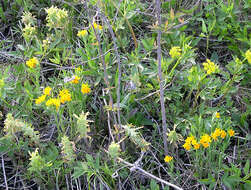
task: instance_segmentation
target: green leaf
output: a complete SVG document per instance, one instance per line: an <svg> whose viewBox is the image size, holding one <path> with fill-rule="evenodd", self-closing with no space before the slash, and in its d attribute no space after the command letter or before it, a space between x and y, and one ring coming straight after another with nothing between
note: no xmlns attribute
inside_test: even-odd
<svg viewBox="0 0 251 190"><path fill-rule="evenodd" d="M198 181L203 184L207 185L211 184L215 184L216 183L214 178L212 177L204 179L199 179Z"/></svg>
<svg viewBox="0 0 251 190"><path fill-rule="evenodd" d="M83 175L88 172L88 167L86 162L78 162L76 167L74 167L74 169L73 178L75 179Z"/></svg>
<svg viewBox="0 0 251 190"><path fill-rule="evenodd" d="M245 175L248 175L249 173L250 166L250 162L251 161L247 160L245 166L244 167L244 171Z"/></svg>
<svg viewBox="0 0 251 190"><path fill-rule="evenodd" d="M13 144L10 139L3 137L1 138L0 139L0 153L2 153L10 151L14 148L13 145Z"/></svg>
<svg viewBox="0 0 251 190"><path fill-rule="evenodd" d="M245 190L251 189L251 181L249 180L245 181L245 184L242 185L242 189Z"/></svg>
<svg viewBox="0 0 251 190"><path fill-rule="evenodd" d="M203 33L207 33L207 28L205 23L203 19L202 22L202 31Z"/></svg>
<svg viewBox="0 0 251 190"><path fill-rule="evenodd" d="M203 19L201 18L197 19L197 20L202 22L202 32L207 34L208 33L206 25Z"/></svg>
<svg viewBox="0 0 251 190"><path fill-rule="evenodd" d="M150 189L153 190L159 190L159 186L156 182L155 180L151 180L150 185Z"/></svg>
<svg viewBox="0 0 251 190"><path fill-rule="evenodd" d="M241 180L239 176L228 176L224 178L223 177L223 182L226 186L232 190L236 189L235 188L235 185L239 183Z"/></svg>

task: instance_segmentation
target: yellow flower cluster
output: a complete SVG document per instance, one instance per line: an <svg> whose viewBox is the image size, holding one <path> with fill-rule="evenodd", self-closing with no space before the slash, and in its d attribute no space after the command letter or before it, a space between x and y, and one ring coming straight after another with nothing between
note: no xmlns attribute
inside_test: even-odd
<svg viewBox="0 0 251 190"><path fill-rule="evenodd" d="M164 159L165 162L168 163L173 160L173 157L171 156L166 155Z"/></svg>
<svg viewBox="0 0 251 190"><path fill-rule="evenodd" d="M217 141L219 136L220 137L223 139L225 138L227 134L226 131L223 130L219 128L216 128L212 134L211 135L211 136L207 134L202 135L200 139L199 144L196 140L194 136L187 137L183 146L183 148L187 150L188 151L192 149L192 145L195 150L196 150L200 148L200 144L201 145L205 148L207 148L209 147L211 142L212 142L212 138L215 141ZM230 137L234 136L235 134L234 130L230 129L229 131L228 129L228 133Z"/></svg>
<svg viewBox="0 0 251 190"><path fill-rule="evenodd" d="M37 58L35 57L34 57L32 58L27 61L26 60L26 65L31 68L35 68L37 64L38 66L39 62Z"/></svg>
<svg viewBox="0 0 251 190"><path fill-rule="evenodd" d="M95 22L93 22L93 25L95 29L97 29L102 30L104 28L100 25L99 25Z"/></svg>
<svg viewBox="0 0 251 190"><path fill-rule="evenodd" d="M220 117L220 113L218 112L216 112L216 118L219 119Z"/></svg>
<svg viewBox="0 0 251 190"><path fill-rule="evenodd" d="M245 56L249 64L251 64L251 51L249 50L247 50L245 54Z"/></svg>
<svg viewBox="0 0 251 190"><path fill-rule="evenodd" d="M45 101L46 97L46 96L50 96L52 88L48 86L48 87L45 88L43 92L43 95L42 95L36 99L35 98L35 102L37 105L40 104Z"/></svg>
<svg viewBox="0 0 251 190"><path fill-rule="evenodd" d="M35 102L37 105L40 104L45 101L46 97L46 95L44 94L42 95L36 99L35 98Z"/></svg>
<svg viewBox="0 0 251 190"><path fill-rule="evenodd" d="M208 134L204 134L201 138L200 140L200 144L202 144L204 148L208 148L211 142L212 142L211 138Z"/></svg>
<svg viewBox="0 0 251 190"><path fill-rule="evenodd" d="M225 133L226 135L225 131L218 128L214 129L216 130L211 134L211 137L215 140L213 141L217 141L218 137L221 136L223 138L225 138Z"/></svg>
<svg viewBox="0 0 251 190"><path fill-rule="evenodd" d="M80 31L79 31L77 35L78 37L82 37L86 36L88 32L86 31L88 30L82 30Z"/></svg>
<svg viewBox="0 0 251 190"><path fill-rule="evenodd" d="M216 72L218 70L218 66L213 62L208 59L207 58L206 62L203 63L204 69L207 73L207 74L211 74Z"/></svg>
<svg viewBox="0 0 251 190"><path fill-rule="evenodd" d="M71 83L76 84L78 84L80 79L80 77L76 75L74 75L73 77L73 81L72 79Z"/></svg>
<svg viewBox="0 0 251 190"><path fill-rule="evenodd" d="M91 90L89 86L87 85L89 84L82 84L81 91L83 94L86 94L91 92Z"/></svg>
<svg viewBox="0 0 251 190"><path fill-rule="evenodd" d="M235 135L235 131L231 129L229 130L228 131L228 132L230 136L231 137Z"/></svg>
<svg viewBox="0 0 251 190"><path fill-rule="evenodd" d="M44 92L45 95L50 96L50 95L52 88L48 86L48 87L45 88L43 92Z"/></svg>
<svg viewBox="0 0 251 190"><path fill-rule="evenodd" d="M46 105L47 107L54 106L56 107L56 110L58 110L60 106L61 103L59 98L50 98L46 103Z"/></svg>
<svg viewBox="0 0 251 190"><path fill-rule="evenodd" d="M192 147L193 146L196 150L200 148L200 145L196 140L194 136L189 136L191 137L187 137L186 141L185 139L185 144L183 146L186 150L190 150Z"/></svg>
<svg viewBox="0 0 251 190"><path fill-rule="evenodd" d="M64 89L60 91L59 94L59 98L61 103L63 104L68 101L71 101L71 93L70 95L69 90L65 89Z"/></svg>
<svg viewBox="0 0 251 190"><path fill-rule="evenodd" d="M181 48L178 46L174 46L174 48L173 46L169 52L170 56L174 59L175 58L179 58L177 57L181 56Z"/></svg>
<svg viewBox="0 0 251 190"><path fill-rule="evenodd" d="M73 100L71 99L71 95L69 91L70 90L64 89L60 91L58 97L56 98L50 98L46 103L46 105L47 107L54 106L56 107L56 110L58 110L62 102L62 104L63 104L68 101L69 101Z"/></svg>
<svg viewBox="0 0 251 190"><path fill-rule="evenodd" d="M72 99L72 97L70 91L67 89L61 89L63 90L59 91L58 96L57 98L51 98L47 100L45 104L47 107L54 106L55 106L57 110L59 109L60 105L66 103L66 102L70 102ZM40 104L46 100L46 97L51 95L51 92L52 88L48 86L48 87L45 88L42 95L36 99L35 98L35 102L37 105ZM92 91L88 85L89 84L82 84L81 91L83 94L87 94L88 93ZM75 84L79 83L80 77L76 76L74 76L74 80L72 81L71 82Z"/></svg>
<svg viewBox="0 0 251 190"><path fill-rule="evenodd" d="M88 33L88 31L86 30L80 30L79 32L78 30L77 36L80 37L85 37ZM98 29L98 30L102 30L103 28L103 27L95 22L93 22L93 26L95 30Z"/></svg>

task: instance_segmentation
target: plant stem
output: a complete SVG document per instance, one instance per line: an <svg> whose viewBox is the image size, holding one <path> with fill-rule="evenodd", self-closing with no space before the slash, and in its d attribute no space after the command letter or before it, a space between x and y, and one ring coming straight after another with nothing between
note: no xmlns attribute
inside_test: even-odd
<svg viewBox="0 0 251 190"><path fill-rule="evenodd" d="M97 31L94 27L93 24L91 25L93 30L94 30L94 33L98 42L99 54L101 55L101 59L104 71L104 80L106 85L108 89L109 101L109 105L111 105L112 109L112 113L115 125L116 126L118 126L117 120L116 116L114 112L114 107L113 100L110 89L111 89L108 77L107 69L104 56L101 45L101 41L99 32L101 31Z"/></svg>
<svg viewBox="0 0 251 190"><path fill-rule="evenodd" d="M163 83L161 65L161 42L160 44L161 38L161 28L160 30L161 24L161 19L160 15L161 9L161 4L160 0L156 0L156 9L158 24L158 29L157 44L158 48L157 49L158 69L158 73L160 84L160 101L161 105L162 123L162 130L163 128L162 134L163 136L164 150L166 156L168 154L167 143L167 130L166 117L166 113L164 99Z"/></svg>
<svg viewBox="0 0 251 190"><path fill-rule="evenodd" d="M108 29L111 35L113 41L115 54L116 56L118 67L118 75L117 92L117 115L120 132L122 130L121 126L120 105L120 99L121 83L121 60L119 55L117 43L116 42L117 40L114 33L112 28L108 20L105 15L102 15L108 27ZM122 151L126 150L125 149L125 145L123 141L121 145ZM118 139L120 140L121 138L119 134L118 135Z"/></svg>

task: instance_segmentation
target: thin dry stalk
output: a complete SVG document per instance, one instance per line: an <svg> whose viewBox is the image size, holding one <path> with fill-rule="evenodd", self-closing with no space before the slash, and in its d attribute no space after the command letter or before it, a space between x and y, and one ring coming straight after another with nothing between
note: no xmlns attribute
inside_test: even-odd
<svg viewBox="0 0 251 190"><path fill-rule="evenodd" d="M8 190L8 185L6 175L5 168L3 155L1 156L2 158L1 157L2 161L2 167L4 178L5 186L6 190Z"/></svg>
<svg viewBox="0 0 251 190"><path fill-rule="evenodd" d="M121 125L120 107L120 99L121 83L121 62L120 55L119 55L117 43L116 44L117 39L114 33L110 23L106 16L104 15L102 15L102 17L107 25L113 41L114 49L117 61L118 67L118 75L117 98L117 114L119 127L120 131L122 130ZM122 144L122 151L124 151L125 147L123 141ZM119 137L118 135L119 140L121 139L120 135Z"/></svg>
<svg viewBox="0 0 251 190"><path fill-rule="evenodd" d="M158 29L157 44L158 48L157 49L158 69L158 73L160 84L160 101L161 105L162 123L162 127L163 131L162 131L164 147L164 151L166 155L168 154L167 143L167 130L166 117L166 113L164 99L163 81L162 77L161 62L161 42L160 44L161 38L161 19L160 15L161 9L161 4L160 0L156 0L156 9L158 25Z"/></svg>

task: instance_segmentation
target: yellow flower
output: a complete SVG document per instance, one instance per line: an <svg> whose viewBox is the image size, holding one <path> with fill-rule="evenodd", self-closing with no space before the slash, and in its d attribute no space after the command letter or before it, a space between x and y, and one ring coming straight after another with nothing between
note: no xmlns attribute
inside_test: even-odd
<svg viewBox="0 0 251 190"><path fill-rule="evenodd" d="M214 129L216 130L211 134L211 136L216 142L217 140L217 139L221 134L222 130L218 128Z"/></svg>
<svg viewBox="0 0 251 190"><path fill-rule="evenodd" d="M220 118L220 113L218 112L216 112L216 118L220 119L218 118Z"/></svg>
<svg viewBox="0 0 251 190"><path fill-rule="evenodd" d="M59 96L61 96L70 92L68 91L70 90L64 89L59 92Z"/></svg>
<svg viewBox="0 0 251 190"><path fill-rule="evenodd" d="M59 108L61 103L60 104L60 99L56 98L57 99L54 99L53 103L56 108L57 111L58 109Z"/></svg>
<svg viewBox="0 0 251 190"><path fill-rule="evenodd" d="M209 143L205 142L204 143L200 143L202 144L204 148L208 148L210 145Z"/></svg>
<svg viewBox="0 0 251 190"><path fill-rule="evenodd" d="M69 91L70 90L64 89L59 92L60 102L63 104L68 101L71 101L71 93L70 95Z"/></svg>
<svg viewBox="0 0 251 190"><path fill-rule="evenodd" d="M71 82L71 83L76 84L78 84L80 79L81 78L75 75L73 76L74 78Z"/></svg>
<svg viewBox="0 0 251 190"><path fill-rule="evenodd" d="M81 91L84 95L85 94L91 92L91 90L88 85L89 84L82 84Z"/></svg>
<svg viewBox="0 0 251 190"><path fill-rule="evenodd" d="M164 159L165 162L168 163L173 160L173 157L171 156L166 155Z"/></svg>
<svg viewBox="0 0 251 190"><path fill-rule="evenodd" d="M247 50L245 54L246 59L247 59L249 64L251 64L251 51L249 50Z"/></svg>
<svg viewBox="0 0 251 190"><path fill-rule="evenodd" d="M173 46L169 52L170 55L173 59L179 57L181 54L181 50L179 46L174 46L174 48Z"/></svg>
<svg viewBox="0 0 251 190"><path fill-rule="evenodd" d="M221 130L221 138L224 139L225 138L227 133L223 130Z"/></svg>
<svg viewBox="0 0 251 190"><path fill-rule="evenodd" d="M211 137L207 134L203 135L202 138L203 140L208 142L211 143Z"/></svg>
<svg viewBox="0 0 251 190"><path fill-rule="evenodd" d="M191 148L191 145L190 144L186 142L183 146L183 148L187 150L188 152Z"/></svg>
<svg viewBox="0 0 251 190"><path fill-rule="evenodd" d="M194 140L192 140L191 144L193 145L197 144L197 142L194 138Z"/></svg>
<svg viewBox="0 0 251 190"><path fill-rule="evenodd" d="M185 143L183 146L183 148L184 148L189 151L192 147L191 145L193 145L195 149L199 146L196 144L198 144L194 136L190 135L192 136L186 138Z"/></svg>
<svg viewBox="0 0 251 190"><path fill-rule="evenodd" d="M52 98L48 100L47 99L46 106L48 107L52 105L53 105L53 99Z"/></svg>
<svg viewBox="0 0 251 190"><path fill-rule="evenodd" d="M87 35L88 31L87 33L87 30L81 30L80 32L79 30L77 36L79 37L83 37Z"/></svg>
<svg viewBox="0 0 251 190"><path fill-rule="evenodd" d="M200 144L198 143L197 143L193 145L195 150L199 149L200 148Z"/></svg>
<svg viewBox="0 0 251 190"><path fill-rule="evenodd" d="M46 105L47 107L52 106L54 105L56 108L57 111L58 109L59 108L61 103L60 104L60 99L56 98L53 98L49 99L46 103Z"/></svg>
<svg viewBox="0 0 251 190"><path fill-rule="evenodd" d="M63 104L68 101L71 101L71 95L69 94L65 94L60 97L60 102Z"/></svg>
<svg viewBox="0 0 251 190"><path fill-rule="evenodd" d="M198 143L197 143L196 139L192 136L193 139L192 139L191 143L196 151L198 149L200 148L200 144Z"/></svg>
<svg viewBox="0 0 251 190"><path fill-rule="evenodd" d="M97 29L102 30L102 26L97 24L98 23L94 22L93 25L95 29L99 28Z"/></svg>
<svg viewBox="0 0 251 190"><path fill-rule="evenodd" d="M204 69L207 73L208 74L214 73L218 70L218 66L213 63L215 62L213 62L208 59L207 58L206 62L203 63Z"/></svg>
<svg viewBox="0 0 251 190"><path fill-rule="evenodd" d="M185 141L186 143L191 144L193 140L194 141L195 140L196 141L194 136L189 136L191 137L187 137L187 139Z"/></svg>
<svg viewBox="0 0 251 190"><path fill-rule="evenodd" d="M200 140L200 142L203 146L204 148L208 148L211 142L212 141L210 136L207 134L206 134L202 136Z"/></svg>
<svg viewBox="0 0 251 190"><path fill-rule="evenodd" d="M45 101L46 95L43 95L41 96L36 99L35 98L35 102L37 105L40 104Z"/></svg>
<svg viewBox="0 0 251 190"><path fill-rule="evenodd" d="M35 57L31 58L30 60L26 61L26 65L31 68L33 68L37 65L39 64L38 59Z"/></svg>
<svg viewBox="0 0 251 190"><path fill-rule="evenodd" d="M48 87L45 88L43 92L44 92L44 95L50 96L50 95L52 88L48 86Z"/></svg>
<svg viewBox="0 0 251 190"><path fill-rule="evenodd" d="M218 137L215 132L211 134L211 137L216 141L217 141L217 137Z"/></svg>
<svg viewBox="0 0 251 190"><path fill-rule="evenodd" d="M229 130L228 131L228 132L230 136L231 137L235 135L235 131L231 129Z"/></svg>
<svg viewBox="0 0 251 190"><path fill-rule="evenodd" d="M75 71L80 73L81 71L82 73L82 68L81 67L77 67L75 70Z"/></svg>

